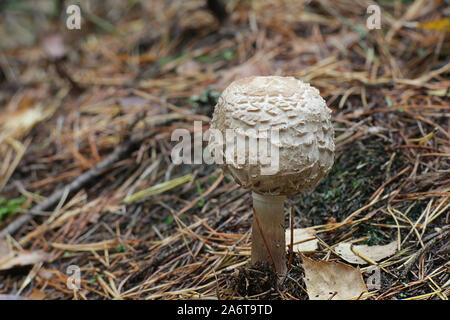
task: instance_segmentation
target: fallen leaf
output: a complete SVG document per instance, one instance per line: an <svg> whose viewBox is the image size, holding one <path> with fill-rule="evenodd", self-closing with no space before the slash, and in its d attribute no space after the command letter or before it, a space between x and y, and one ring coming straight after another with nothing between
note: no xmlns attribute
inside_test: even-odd
<svg viewBox="0 0 450 320"><path fill-rule="evenodd" d="M9 247L7 243L4 239L0 239L0 270L7 270L19 266L33 265L41 262L48 261L49 255L42 250L30 251L25 250L21 251L14 250Z"/></svg>
<svg viewBox="0 0 450 320"><path fill-rule="evenodd" d="M62 100L68 92L67 87L57 92L51 104L46 106L40 103L36 103L34 100L34 96L30 97L26 93L21 100L17 109L8 111L8 108L0 113L0 147L7 138L19 139L35 126L37 124L51 117L59 106Z"/></svg>
<svg viewBox="0 0 450 320"><path fill-rule="evenodd" d="M300 228L298 229L294 229L293 236L294 240L293 251L296 252L313 252L317 250L318 246L318 241L315 235L316 233L314 229L306 228ZM289 248L291 239L290 238L291 233L290 230L286 230L285 236L285 240L287 248Z"/></svg>
<svg viewBox="0 0 450 320"><path fill-rule="evenodd" d="M7 270L19 266L33 265L48 259L48 255L42 251L31 251L33 252L25 251L12 251L9 256L4 256L0 257L0 270Z"/></svg>
<svg viewBox="0 0 450 320"><path fill-rule="evenodd" d="M368 262L361 257L364 257L376 262L393 255L397 250L397 243L398 242L394 241L386 245L378 245L374 246L362 245L353 245L350 243L339 243L334 249L335 251L341 258L350 263L357 264L367 264Z"/></svg>
<svg viewBox="0 0 450 320"><path fill-rule="evenodd" d="M303 263L302 263L305 273L304 279L307 288L307 292L310 300L337 300L360 299L363 293L368 291L366 285L363 280L362 275L359 269L339 262L319 261L315 261L304 256L302 256Z"/></svg>
<svg viewBox="0 0 450 320"><path fill-rule="evenodd" d="M0 142L8 137L16 138L24 134L38 123L46 118L46 114L40 106L34 106L36 107L31 107L6 114L2 114L0 117Z"/></svg>
<svg viewBox="0 0 450 320"><path fill-rule="evenodd" d="M426 29L437 30L441 31L445 30L446 32L450 32L450 19L448 18L444 18L442 19L436 20L423 23L419 23L419 28Z"/></svg>
<svg viewBox="0 0 450 320"><path fill-rule="evenodd" d="M46 294L42 291L36 288L33 288L32 293L28 295L27 299L32 300L43 300L46 296Z"/></svg>

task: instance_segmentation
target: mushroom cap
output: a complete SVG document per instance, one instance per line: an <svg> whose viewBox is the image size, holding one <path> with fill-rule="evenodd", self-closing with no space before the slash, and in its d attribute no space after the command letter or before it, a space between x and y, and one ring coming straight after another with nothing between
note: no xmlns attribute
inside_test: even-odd
<svg viewBox="0 0 450 320"><path fill-rule="evenodd" d="M334 132L331 120L331 111L317 89L308 84L292 77L266 76L260 76L239 79L230 84L221 95L215 108L211 125L211 129L217 129L225 137L228 129L248 141L258 141L272 130L278 130L278 140L269 139L269 146L276 146L279 154L276 173L267 174L263 172L269 165L258 160L250 160L248 143L229 159L224 156L227 152L225 143L221 145L214 135L210 135L209 146L211 154L223 150L222 156L223 160L222 168L225 173L230 173L238 184L257 193L265 195L292 195L313 187L328 173L334 163ZM238 156L243 157L238 162Z"/></svg>

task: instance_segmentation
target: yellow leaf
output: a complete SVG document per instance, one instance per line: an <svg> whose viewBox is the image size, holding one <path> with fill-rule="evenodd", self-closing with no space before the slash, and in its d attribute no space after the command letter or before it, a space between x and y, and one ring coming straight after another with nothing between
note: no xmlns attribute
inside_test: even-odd
<svg viewBox="0 0 450 320"><path fill-rule="evenodd" d="M420 146L421 145L428 141L434 136L435 132L436 131L433 131L431 132L425 136L420 138L413 138L407 140L410 142L418 142Z"/></svg>
<svg viewBox="0 0 450 320"><path fill-rule="evenodd" d="M440 30L439 31L445 30L446 32L450 32L450 19L448 18L444 18L442 19L436 20L423 23L419 23L418 27L424 29Z"/></svg>
<svg viewBox="0 0 450 320"><path fill-rule="evenodd" d="M187 174L187 175L177 178L161 183L140 191L128 197L123 200L124 203L128 204L146 197L154 196L155 195L160 194L192 180L193 176L191 174Z"/></svg>

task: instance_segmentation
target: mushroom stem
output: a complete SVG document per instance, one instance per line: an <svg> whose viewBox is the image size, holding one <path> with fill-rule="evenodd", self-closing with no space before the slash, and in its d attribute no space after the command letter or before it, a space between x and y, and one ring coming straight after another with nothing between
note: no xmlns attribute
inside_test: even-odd
<svg viewBox="0 0 450 320"><path fill-rule="evenodd" d="M268 262L274 265L275 271L278 275L284 276L287 270L286 261L284 209L284 202L287 196L275 196L263 195L253 192L252 195L253 199L254 217L252 229L252 237L251 264L254 265L259 262Z"/></svg>

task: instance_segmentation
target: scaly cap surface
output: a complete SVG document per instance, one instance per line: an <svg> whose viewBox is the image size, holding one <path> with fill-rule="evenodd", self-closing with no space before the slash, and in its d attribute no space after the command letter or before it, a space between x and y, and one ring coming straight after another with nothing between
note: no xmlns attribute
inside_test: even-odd
<svg viewBox="0 0 450 320"><path fill-rule="evenodd" d="M334 132L331 120L331 111L326 105L318 90L309 84L291 77L268 76L244 78L233 82L224 90L215 107L211 128L219 130L225 138L227 128L231 129L239 136L243 137L249 142L250 138L259 139L264 136L264 132L274 129L279 131L279 140L269 142L278 146L279 158L278 170L275 174L261 175L262 169L269 165L258 162L254 164L249 161L249 151L248 146L234 155L230 164L225 159L222 167L225 172L229 172L241 186L261 194L272 195L283 195L296 194L306 189L314 187L331 169L334 159ZM218 143L212 134L209 143L210 150L214 151ZM237 161L238 153L246 159L242 164Z"/></svg>

